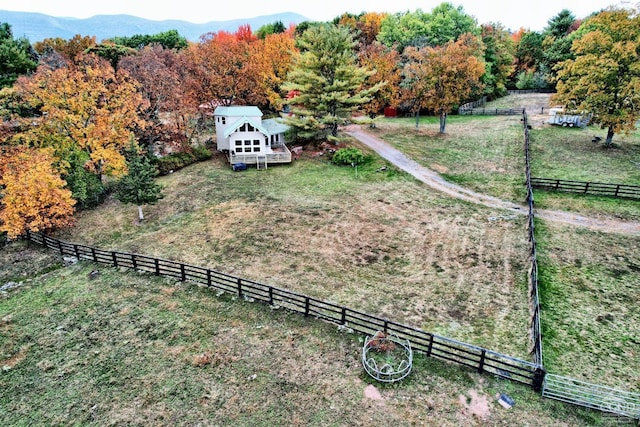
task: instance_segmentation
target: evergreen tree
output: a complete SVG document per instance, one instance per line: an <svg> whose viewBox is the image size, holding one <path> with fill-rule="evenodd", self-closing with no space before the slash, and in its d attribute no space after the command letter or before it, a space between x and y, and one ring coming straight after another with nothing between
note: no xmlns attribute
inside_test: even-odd
<svg viewBox="0 0 640 427"><path fill-rule="evenodd" d="M127 158L128 174L123 177L118 181L117 186L116 196L122 203L129 204L134 204L138 206L139 219L141 222L144 218L142 210L142 205L147 204L155 204L159 199L163 198L161 185L155 183L154 178L157 174L157 170L155 166L151 164L148 158L140 153L135 143L132 139L127 150Z"/></svg>
<svg viewBox="0 0 640 427"><path fill-rule="evenodd" d="M348 28L327 23L308 28L298 42L302 53L283 86L283 90L296 95L289 101L293 115L284 121L292 127L297 136L303 139L325 138L336 139L339 125L347 124L350 120L353 112L360 106L370 101L370 96L379 90L383 82L363 90L363 84L373 72L358 66L354 48L356 43Z"/></svg>
<svg viewBox="0 0 640 427"><path fill-rule="evenodd" d="M11 86L21 74L25 74L36 69L37 63L37 54L26 38L14 39L11 27L8 23L0 23L0 88Z"/></svg>

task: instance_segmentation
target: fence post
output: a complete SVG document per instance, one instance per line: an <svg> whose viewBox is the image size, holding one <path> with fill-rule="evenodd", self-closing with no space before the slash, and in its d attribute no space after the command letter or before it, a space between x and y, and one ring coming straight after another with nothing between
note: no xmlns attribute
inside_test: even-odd
<svg viewBox="0 0 640 427"><path fill-rule="evenodd" d="M343 306L341 312L341 324L344 325L346 324L346 307Z"/></svg>
<svg viewBox="0 0 640 427"><path fill-rule="evenodd" d="M619 192L620 186L620 184L616 185L616 190L614 195L617 197Z"/></svg>
<svg viewBox="0 0 640 427"><path fill-rule="evenodd" d="M74 251L76 258L80 259L78 248L78 245L76 244L74 244Z"/></svg>
<svg viewBox="0 0 640 427"><path fill-rule="evenodd" d="M388 320L386 319L384 320L383 331L385 335L387 334L388 326Z"/></svg>
<svg viewBox="0 0 640 427"><path fill-rule="evenodd" d="M182 263L180 264L181 276L181 281L186 281L185 265Z"/></svg>
<svg viewBox="0 0 640 427"><path fill-rule="evenodd" d="M306 318L309 314L310 308L310 299L307 295L307 297L305 297L305 308L304 315Z"/></svg>
<svg viewBox="0 0 640 427"><path fill-rule="evenodd" d="M428 343L427 353L427 357L430 357L432 352L433 345L434 339L434 335L432 334L430 334L429 345Z"/></svg>
<svg viewBox="0 0 640 427"><path fill-rule="evenodd" d="M62 246L62 242L59 240L57 240L59 250L61 255L64 255L64 251Z"/></svg>
<svg viewBox="0 0 640 427"><path fill-rule="evenodd" d="M98 261L97 262L97 257L96 252L94 247L91 247L91 250L93 261L97 263Z"/></svg>
<svg viewBox="0 0 640 427"><path fill-rule="evenodd" d="M209 269L207 269L207 286L210 287L212 286L211 274L211 270Z"/></svg>
<svg viewBox="0 0 640 427"><path fill-rule="evenodd" d="M135 254L131 254L132 264L134 270L137 270L137 265L136 258Z"/></svg>
<svg viewBox="0 0 640 427"><path fill-rule="evenodd" d="M159 260L158 258L154 258L155 270L155 275L158 276L160 275Z"/></svg>
<svg viewBox="0 0 640 427"><path fill-rule="evenodd" d="M482 373L484 372L484 367L486 355L486 349L482 349L481 354L481 356L479 366L477 370L477 372L481 374Z"/></svg>
<svg viewBox="0 0 640 427"><path fill-rule="evenodd" d="M271 286L269 286L268 290L269 300L269 304L272 305L273 305L273 287Z"/></svg>
<svg viewBox="0 0 640 427"><path fill-rule="evenodd" d="M113 266L116 267L117 267L117 256L115 251L113 251L112 254Z"/></svg>
<svg viewBox="0 0 640 427"><path fill-rule="evenodd" d="M590 182L587 182L585 186L584 192L585 194L587 193L589 188Z"/></svg>
<svg viewBox="0 0 640 427"><path fill-rule="evenodd" d="M532 386L534 391L538 392L542 391L544 380L546 373L542 367L537 367L535 371L534 372L534 376Z"/></svg>
<svg viewBox="0 0 640 427"><path fill-rule="evenodd" d="M238 297L241 298L242 296L241 278L237 278L237 285Z"/></svg>

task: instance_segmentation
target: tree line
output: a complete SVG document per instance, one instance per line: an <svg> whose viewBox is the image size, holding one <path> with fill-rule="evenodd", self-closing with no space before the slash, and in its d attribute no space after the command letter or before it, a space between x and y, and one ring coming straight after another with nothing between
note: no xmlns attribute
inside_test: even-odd
<svg viewBox="0 0 640 427"><path fill-rule="evenodd" d="M3 119L0 131L0 230L13 239L27 231L46 231L72 224L74 209L95 206L110 185L116 189L121 200L139 205L154 202L162 195L153 184L153 165L147 161L171 144L173 150L190 153L212 110L218 105L255 105L270 116L283 112L295 138L303 141L339 138L338 129L359 112L370 124L388 105L415 115L417 127L421 111L440 116L440 132L445 132L447 115L464 102L484 96L503 97L509 88L533 89L556 88L556 100L573 110L592 114L594 122L608 129L608 144L616 133L632 128L638 118L639 20L635 10L609 8L580 21L567 9L550 19L542 33L523 29L511 32L498 23L479 24L461 8L444 2L429 12L343 14L330 22L306 22L287 28L279 21L254 30L244 25L234 32L221 31L202 35L198 42L190 43L175 31L97 41L95 37L78 35L70 39L46 39L31 45L26 39L14 39L9 24L0 24L0 114Z"/></svg>

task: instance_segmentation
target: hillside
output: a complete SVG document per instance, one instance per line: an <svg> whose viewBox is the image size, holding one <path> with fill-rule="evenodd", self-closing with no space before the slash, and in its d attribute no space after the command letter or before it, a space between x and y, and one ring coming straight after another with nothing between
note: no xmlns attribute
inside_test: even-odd
<svg viewBox="0 0 640 427"><path fill-rule="evenodd" d="M33 43L48 38L57 38L69 39L78 34L85 36L95 36L98 41L116 36L128 37L138 34L155 34L170 30L177 30L179 34L191 41L197 41L202 34L221 30L234 31L241 25L249 24L255 30L266 24L279 21L287 26L292 23L296 24L308 20L304 16L294 13L283 13L236 20L222 21L213 21L201 24L197 24L178 20L155 21L128 15L98 15L84 19L52 16L38 13L18 12L0 10L0 22L5 22L11 25L14 37L26 37Z"/></svg>

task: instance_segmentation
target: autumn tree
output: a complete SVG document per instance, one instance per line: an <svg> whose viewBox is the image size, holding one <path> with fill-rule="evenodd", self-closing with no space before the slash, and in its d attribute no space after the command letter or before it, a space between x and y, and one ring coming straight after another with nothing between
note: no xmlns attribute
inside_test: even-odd
<svg viewBox="0 0 640 427"><path fill-rule="evenodd" d="M399 87L401 79L401 70L399 66L401 59L396 49L384 47L380 42L375 42L371 44L362 46L358 53L359 64L366 69L375 70L375 73L369 76L365 83L365 87L373 87L379 85L380 89L371 96L371 101L363 105L363 111L369 115L372 119L383 110L387 106L397 106L399 98Z"/></svg>
<svg viewBox="0 0 640 427"><path fill-rule="evenodd" d="M163 197L162 192L162 186L156 183L154 178L157 174L157 168L150 163L148 158L141 153L134 140L131 138L127 152L127 159L128 171L126 175L119 179L117 185L116 196L121 203L130 204L135 204L138 208L138 215L139 221L143 221L144 217L141 205L154 204Z"/></svg>
<svg viewBox="0 0 640 427"><path fill-rule="evenodd" d="M258 73L260 88L266 98L267 102L264 106L273 111L279 111L282 107L282 100L280 94L280 88L293 66L295 59L299 54L298 50L295 45L294 32L294 28L289 28L287 31L275 34L268 35L263 39L251 44L250 48L251 52L251 56L257 63L255 68Z"/></svg>
<svg viewBox="0 0 640 427"><path fill-rule="evenodd" d="M8 23L0 23L0 88L11 86L19 76L35 70L37 65L37 54L26 38L22 38L14 39L11 27Z"/></svg>
<svg viewBox="0 0 640 427"><path fill-rule="evenodd" d="M256 36L261 39L265 39L269 35L284 33L287 29L284 24L280 21L275 21L275 22L263 25L256 32Z"/></svg>
<svg viewBox="0 0 640 427"><path fill-rule="evenodd" d="M482 50L480 41L474 35L468 34L463 36L457 42L450 42L441 47L426 47L421 49L410 47L405 50L406 63L403 70L404 80L404 91L403 98L409 102L416 117L416 129L418 125L418 115L420 110L424 108L434 112L440 116L440 132L445 133L446 116L455 106L468 99L471 93L481 87L480 79L485 71L484 64L481 59Z"/></svg>
<svg viewBox="0 0 640 427"><path fill-rule="evenodd" d="M261 89L260 74L259 69L260 59L253 56L250 45L258 39L248 26L242 26L234 34L223 31L203 35L199 43L193 44L185 51L186 63L189 68L190 79L185 89L193 104L198 105L213 101L231 104L264 106L267 102L267 96Z"/></svg>
<svg viewBox="0 0 640 427"><path fill-rule="evenodd" d="M144 129L144 133L137 134L145 141L147 145L163 136L167 132L171 134L179 133L188 141L195 131L192 118L196 111L195 106L189 105L188 100L184 95L184 84L185 80L183 56L172 49L167 49L159 45L145 46L136 55L129 55L121 59L119 66L120 70L125 71L139 83L139 90L145 101L146 108L143 112L145 120L150 124Z"/></svg>
<svg viewBox="0 0 640 427"><path fill-rule="evenodd" d="M389 47L396 46L401 53L407 46L421 47L426 46L434 47L443 45L448 42L457 40L461 35L469 33L479 35L479 29L474 18L464 12L462 6L455 7L450 3L445 2L435 7L430 13L426 13L419 9L414 12L406 12L389 15L382 20L378 40Z"/></svg>
<svg viewBox="0 0 640 427"><path fill-rule="evenodd" d="M70 61L74 62L82 56L80 55L84 53L89 49L95 47L97 44L95 36L86 36L77 35L67 40L59 37L55 38L47 38L34 44L34 48L40 55L44 55L54 51L60 54Z"/></svg>
<svg viewBox="0 0 640 427"><path fill-rule="evenodd" d="M582 24L571 49L575 59L570 59L557 64L557 92L552 101L565 105L567 109L591 115L591 121L607 131L605 145L610 146L615 134L634 129L640 116L640 17L636 10L627 9L610 8L586 19Z"/></svg>
<svg viewBox="0 0 640 427"><path fill-rule="evenodd" d="M516 82L517 89L542 89L550 86L547 80L548 74L548 70L544 65L543 60L544 56L543 47L544 35L539 32L521 29L516 33L516 49L515 56L516 58L513 78Z"/></svg>
<svg viewBox="0 0 640 427"><path fill-rule="evenodd" d="M47 232L55 229L69 226L73 224L74 201L70 191L65 188L66 183L62 180L52 164L54 159L49 150L20 147L0 146L0 232L6 232L9 238L16 238L28 231L33 232Z"/></svg>
<svg viewBox="0 0 640 427"><path fill-rule="evenodd" d="M128 142L130 134L134 128L145 126L144 121L140 119L138 113L144 107L144 102L137 89L137 83L124 72L116 73L107 62L93 55L84 55L77 65L69 63L58 68L40 66L36 73L28 77L21 77L16 84L17 91L22 99L40 112L38 117L15 118L27 123L14 138L24 144L31 146L52 147L59 158L63 160L61 167L65 169L64 153L77 149L86 153L86 161L83 166L100 177L107 175L117 176L126 170L125 158L122 154Z"/></svg>
<svg viewBox="0 0 640 427"><path fill-rule="evenodd" d="M333 139L337 138L338 127L351 121L353 111L370 101L372 95L380 89L380 84L363 89L362 85L373 72L358 66L356 56L354 52L355 42L348 28L331 24L322 24L308 29L298 41L301 54L282 87L284 91L297 94L290 101L293 116L287 118L286 122L294 128L297 136L303 139L323 138L328 136Z"/></svg>

